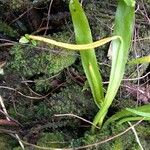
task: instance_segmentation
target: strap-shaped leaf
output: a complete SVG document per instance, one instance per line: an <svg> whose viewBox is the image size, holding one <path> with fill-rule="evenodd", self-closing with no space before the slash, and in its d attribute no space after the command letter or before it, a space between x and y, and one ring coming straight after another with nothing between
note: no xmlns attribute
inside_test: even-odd
<svg viewBox="0 0 150 150"><path fill-rule="evenodd" d="M134 59L128 62L128 64L132 65L133 64L147 63L150 63L150 56L145 56L140 58Z"/></svg>
<svg viewBox="0 0 150 150"><path fill-rule="evenodd" d="M120 124L125 122L128 121L133 121L143 119L143 117L145 117L144 120L150 120L150 104L146 104L148 105L144 105L133 109L129 108L123 110L117 113L111 117L105 122L104 126L106 126L112 122L116 121L117 122Z"/></svg>
<svg viewBox="0 0 150 150"><path fill-rule="evenodd" d="M135 0L124 0L124 1L126 4L127 5L131 7L134 7L135 5Z"/></svg>
<svg viewBox="0 0 150 150"><path fill-rule="evenodd" d="M146 109L146 112L139 111L135 109L127 108L126 110L137 115L150 118L150 106L147 111Z"/></svg>
<svg viewBox="0 0 150 150"><path fill-rule="evenodd" d="M120 36L121 37L123 41L121 42L118 40L116 40L112 41L112 64L111 71L108 88L107 91L104 102L101 108L101 109L96 116L94 120L94 124L97 125L97 124L102 125L103 121L108 110L114 98L115 97L119 87L124 74L125 68L126 63L128 58L128 52L131 42L134 26L134 17L135 19L134 7L129 5L127 5L127 1L120 0L118 3L118 5L115 18L115 22L114 35Z"/></svg>
<svg viewBox="0 0 150 150"><path fill-rule="evenodd" d="M99 40L91 43L85 44L73 44L61 42L51 39L40 36L30 35L25 35L25 39L26 37L28 41L28 43L30 39L39 41L50 44L63 48L70 50L74 50L75 52L75 50L80 51L88 51L86 50L96 48L105 44L113 40L119 39L120 41L122 40L120 36L115 36L109 37L102 39ZM25 44L21 41L23 40L19 40L20 43Z"/></svg>
<svg viewBox="0 0 150 150"><path fill-rule="evenodd" d="M100 108L104 100L104 95L103 90L102 79L100 74L94 49L90 48L92 49L88 49L85 51L80 51L80 54L82 62L83 67L91 89L95 102L99 108ZM78 0L70 0L69 7L71 15L74 28L75 36L75 37L77 44L84 44L91 43L93 42L90 27L87 18Z"/></svg>

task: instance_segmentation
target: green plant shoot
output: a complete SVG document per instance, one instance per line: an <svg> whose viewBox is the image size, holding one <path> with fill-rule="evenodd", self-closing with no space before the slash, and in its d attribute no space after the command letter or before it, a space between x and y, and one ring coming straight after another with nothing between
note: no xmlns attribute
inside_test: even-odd
<svg viewBox="0 0 150 150"><path fill-rule="evenodd" d="M90 86L95 102L100 109L101 109L96 116L94 120L94 124L96 125L98 124L102 124L104 118L106 114L108 109L112 102L116 94L123 76L126 62L127 62L128 52L130 45L133 30L134 16L134 11L133 0L131 3L127 3L130 1L119 1L118 7L117 10L115 23L114 36L107 38L94 42L92 41L92 37L89 25L87 19L81 6L78 0L71 0L69 6L71 14L75 32L76 41L78 45L60 42L50 39L38 36L30 35L29 35L24 36L29 40L36 40L44 42L55 45L61 47L73 50L79 50L81 55L81 58L84 70ZM112 66L110 78L110 82L108 88L105 99L104 98L102 82L101 75L100 75L94 50L93 48L100 46L110 41L115 40L110 44L112 44L112 48L113 52L112 57L113 57L112 62Z"/></svg>
<svg viewBox="0 0 150 150"><path fill-rule="evenodd" d="M21 43L23 39L23 43L27 41L27 42L31 39L40 41L55 45L61 47L74 50L80 50L81 58L84 70L88 80L95 102L100 109L100 105L101 106L104 99L103 89L101 75L100 77L99 69L96 58L94 49L93 48L100 46L111 41L112 40L119 39L121 42L121 38L118 36L113 36L108 38L102 39L98 41L94 42L92 41L92 37L89 25L86 17L83 10L78 1L79 0L71 0L70 3L70 10L74 26L76 38L76 40L79 45L71 44L60 42L50 39L39 36L29 35L25 35L26 41L23 36L20 40Z"/></svg>
<svg viewBox="0 0 150 150"><path fill-rule="evenodd" d="M132 35L133 34L134 24L135 13L134 12L135 1L133 0L129 0L123 1L125 0L121 0L118 2L117 13L116 11L115 21L115 25L114 32L113 34L121 37L123 41L122 40L122 44L119 40L116 40L112 41L111 45L112 47L112 64L111 71L108 88L107 91L104 101L104 102L101 109L97 114L94 120L94 124L97 125L97 124L102 125L104 119L111 104L114 98L115 97L119 87L124 74L125 68L126 63L128 58L128 51L130 47Z"/></svg>
<svg viewBox="0 0 150 150"><path fill-rule="evenodd" d="M91 50L89 49L93 49L93 52L90 54L94 54L90 56L86 58L87 57L84 57L84 61L82 60L82 62L86 61L86 63L88 59L89 61L89 57L92 58L96 57L95 56L95 53L93 48L95 48L103 45L113 40L119 39L119 41L123 41L122 40L120 36L114 36L102 39L95 42L90 43L86 44L72 44L60 42L52 39L49 39L44 37L32 35L29 35L27 34L19 40L20 43L25 44L31 41L32 45L34 41L35 45L34 43L35 46L36 44L35 40L36 41L44 42L45 43L54 45L59 47L64 48L71 50L86 51L84 52ZM91 87L94 94L96 93L98 95L97 92L100 94L104 93L103 92L99 93L100 91L95 89L99 86L98 81L97 74L95 74L95 67L93 69L92 59L87 66L87 68L90 72L91 76L90 77L91 82L93 83L94 87ZM98 98L98 96L94 96L98 99L96 100L94 99L98 107L100 107L102 100ZM97 73L99 72L98 67L96 67L97 69ZM101 77L99 79L101 81ZM103 97L102 94L101 96ZM80 58L82 59L82 57ZM99 75L100 76L100 73Z"/></svg>

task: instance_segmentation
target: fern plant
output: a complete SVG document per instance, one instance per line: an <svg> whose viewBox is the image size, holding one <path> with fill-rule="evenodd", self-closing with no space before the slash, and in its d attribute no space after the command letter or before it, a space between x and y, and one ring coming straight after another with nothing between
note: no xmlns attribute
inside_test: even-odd
<svg viewBox="0 0 150 150"><path fill-rule="evenodd" d="M124 74L125 68L126 62L127 64L128 54L129 50L134 27L134 19L135 15L134 11L135 5L135 0L119 0L116 14L115 19L115 26L113 36L94 42L93 43L90 29L89 24L84 11L78 0L70 0L69 6L72 19L74 27L76 41L78 45L60 42L50 39L39 36L27 35L20 40L22 43L22 40L27 41L32 40L30 41L37 40L43 42L72 50L79 50L80 52L83 68L91 89L95 102L100 110L97 114L94 119L94 125L99 125L101 126L109 108L117 92ZM93 48L100 46L111 41L112 53L112 64L109 82L108 89L104 98L104 94L102 82L102 78L100 74L94 50Z"/></svg>

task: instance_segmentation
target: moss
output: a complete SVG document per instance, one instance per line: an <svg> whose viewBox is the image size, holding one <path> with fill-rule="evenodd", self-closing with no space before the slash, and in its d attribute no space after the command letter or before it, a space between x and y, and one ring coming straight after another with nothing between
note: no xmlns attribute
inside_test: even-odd
<svg viewBox="0 0 150 150"><path fill-rule="evenodd" d="M15 147L17 142L11 137L7 135L0 133L0 150L12 150L13 147Z"/></svg>
<svg viewBox="0 0 150 150"><path fill-rule="evenodd" d="M148 121L147 123L145 122L143 123L139 126L135 127L135 129L137 133L139 138L142 145L145 150L149 149L150 145L150 124Z"/></svg>
<svg viewBox="0 0 150 150"><path fill-rule="evenodd" d="M59 72L73 63L74 63L75 59L75 57L68 54L70 53L65 52L65 54L60 53L56 54L50 51L48 52L36 52L35 48L32 46L31 45L25 46L18 44L13 47L11 51L11 55L13 56L12 60L10 63L9 67L10 67L14 70L12 71L16 71L20 74L24 75L25 77L29 77L41 74L43 74L51 76Z"/></svg>
<svg viewBox="0 0 150 150"><path fill-rule="evenodd" d="M17 147L13 148L13 150L22 150L22 148L20 147ZM26 148L25 150L27 150Z"/></svg>
<svg viewBox="0 0 150 150"><path fill-rule="evenodd" d="M94 103L88 94L82 92L82 87L81 87L77 85L73 85L73 83L70 83L71 85L68 84L66 88L60 89L62 90L58 93L53 94L49 99L48 97L48 101L42 101L37 103L35 102L32 106L28 99L23 99L19 98L18 103L16 103L16 112L13 107L9 109L9 114L17 120L25 125L32 125L36 122L42 122L40 123L44 124L49 121L49 128L59 128L62 126L67 126L75 127L80 121L80 120L70 117L54 117L54 114L58 114L71 113L75 114L79 116L83 116L88 114L87 120L88 118L89 120L93 118L94 113L96 113L97 109Z"/></svg>
<svg viewBox="0 0 150 150"><path fill-rule="evenodd" d="M50 88L50 87L54 85L51 85L51 83L53 79L54 78L49 78L45 76L42 77L38 77L40 78L34 80L35 82L35 90L39 92L46 91L47 92Z"/></svg>
<svg viewBox="0 0 150 150"><path fill-rule="evenodd" d="M102 144L98 144L92 147L90 146L85 149L88 150L127 150L129 149L136 150L134 149L139 150L139 146L136 141L133 133L131 132L133 131L130 131L120 136ZM112 125L99 131L96 131L95 134L91 134L90 132L86 132L84 136L85 137L80 138L80 141L78 138L79 144L78 146L84 145L88 145L96 143L98 143L105 140L114 135L116 135L121 132L125 130L128 127L125 125L116 126L115 124L112 124ZM77 144L76 142L73 143Z"/></svg>
<svg viewBox="0 0 150 150"><path fill-rule="evenodd" d="M28 44L30 45L25 45L17 44L11 48L10 52L11 56L7 69L11 70L29 79L31 77L35 79L35 87L36 91L48 91L50 87L49 80L47 79L51 78L71 65L75 62L76 58L75 52L70 51L58 48L54 47L56 46L50 45L48 46L43 43L38 43L38 47ZM69 38L70 34L66 33L62 33L58 35L54 34L51 38L56 39L61 41L65 41Z"/></svg>
<svg viewBox="0 0 150 150"><path fill-rule="evenodd" d="M132 99L129 99L126 97L127 93L123 93L125 94L121 96L123 97L116 99L118 100L114 100L113 104L111 105L112 111L114 108L115 112L117 108L117 111L121 110L125 108L135 108L137 106L137 102Z"/></svg>
<svg viewBox="0 0 150 150"><path fill-rule="evenodd" d="M23 7L23 9L30 5L30 0L12 0L10 4L9 2L9 4L10 9L17 11L15 10L21 10Z"/></svg>
<svg viewBox="0 0 150 150"><path fill-rule="evenodd" d="M39 136L39 140L37 141L37 145L43 147L57 148L61 147L62 149L65 145L65 140L64 142L65 138L63 134L64 133L59 132L55 131L57 132L49 133L43 133Z"/></svg>
<svg viewBox="0 0 150 150"><path fill-rule="evenodd" d="M121 139L119 139L115 140L115 141L112 145L112 150L123 150L123 145Z"/></svg>
<svg viewBox="0 0 150 150"><path fill-rule="evenodd" d="M3 33L3 36L13 37L17 37L19 35L16 30L13 29L8 25L0 20L0 33Z"/></svg>
<svg viewBox="0 0 150 150"><path fill-rule="evenodd" d="M86 132L83 138L82 139L82 145L88 145L96 143L104 139L107 139L108 138L110 134L110 130L102 130L104 131L99 131L94 134L89 133L91 132ZM87 150L96 150L94 149L101 150L107 150L111 149L112 145L111 146L112 142L108 143L103 144L105 145L99 145L101 146L97 145L96 146L87 148Z"/></svg>

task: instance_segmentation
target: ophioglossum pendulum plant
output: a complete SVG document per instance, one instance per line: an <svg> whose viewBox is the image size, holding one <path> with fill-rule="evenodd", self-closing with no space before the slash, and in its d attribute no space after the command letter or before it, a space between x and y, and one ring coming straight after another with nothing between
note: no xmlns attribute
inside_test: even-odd
<svg viewBox="0 0 150 150"><path fill-rule="evenodd" d="M130 46L133 33L135 13L134 14L135 4L135 0L118 0L118 4L116 13L115 18L113 36L93 42L90 28L87 18L83 9L81 5L78 0L70 0L69 7L71 15L74 28L76 43L78 44L72 44L60 42L50 39L39 36L30 35L26 35L19 40L24 43L31 41L33 44L36 40L61 47L72 50L79 50L81 58L83 68L93 95L94 100L99 109L99 111L95 117L93 123L101 126L109 108L117 92L124 74L125 68L126 63L128 58L128 54ZM110 76L109 83L105 97L104 94L101 75L99 69L96 58L94 48L95 48L111 41L112 53L112 63Z"/></svg>

